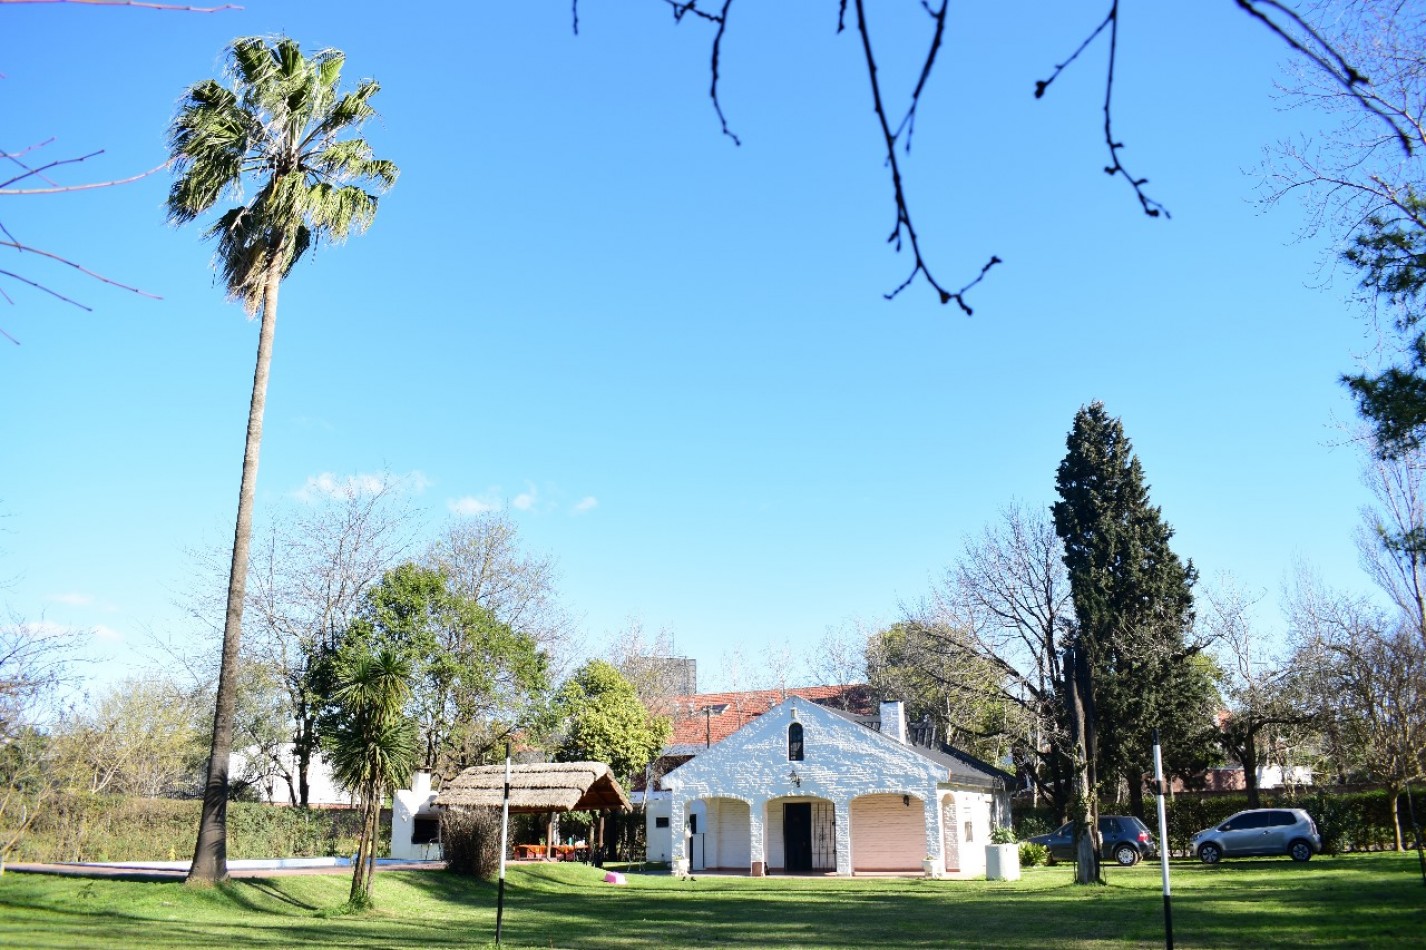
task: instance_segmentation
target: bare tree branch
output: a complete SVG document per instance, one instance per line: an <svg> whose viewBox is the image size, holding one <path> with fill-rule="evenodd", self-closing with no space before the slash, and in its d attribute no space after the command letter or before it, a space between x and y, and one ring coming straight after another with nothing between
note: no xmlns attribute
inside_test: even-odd
<svg viewBox="0 0 1426 950"><path fill-rule="evenodd" d="M1405 154L1410 157L1415 151L1412 140L1396 121L1364 88L1372 83L1330 43L1298 14L1277 0L1235 0L1238 6L1282 39L1296 52L1304 57L1341 85L1360 107L1382 119L1390 129ZM1258 7L1265 7L1280 14L1289 24L1286 28ZM1304 37L1301 41L1289 31L1298 29Z"/></svg>

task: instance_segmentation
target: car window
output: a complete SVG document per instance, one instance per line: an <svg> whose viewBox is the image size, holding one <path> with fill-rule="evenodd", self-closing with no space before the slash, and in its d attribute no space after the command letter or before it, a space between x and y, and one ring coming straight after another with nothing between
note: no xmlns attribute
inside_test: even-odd
<svg viewBox="0 0 1426 950"><path fill-rule="evenodd" d="M1100 827L1101 835L1118 835L1120 828L1119 821L1115 818L1102 818L1100 821Z"/></svg>
<svg viewBox="0 0 1426 950"><path fill-rule="evenodd" d="M1071 822L1063 825L1054 832L1054 835L1060 837L1067 837L1071 834L1073 827L1073 823Z"/></svg>
<svg viewBox="0 0 1426 950"><path fill-rule="evenodd" d="M1273 826L1289 826L1296 823L1296 817L1292 812L1286 811L1275 811L1271 813L1272 817L1270 824Z"/></svg>
<svg viewBox="0 0 1426 950"><path fill-rule="evenodd" d="M1249 812L1240 815L1233 820L1233 827L1238 830L1254 829L1266 827L1268 823L1269 814L1264 812Z"/></svg>

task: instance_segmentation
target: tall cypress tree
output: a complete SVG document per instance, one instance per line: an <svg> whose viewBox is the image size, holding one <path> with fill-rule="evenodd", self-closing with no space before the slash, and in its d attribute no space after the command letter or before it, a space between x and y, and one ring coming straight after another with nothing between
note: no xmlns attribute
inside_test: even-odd
<svg viewBox="0 0 1426 950"><path fill-rule="evenodd" d="M1094 769L1100 783L1125 781L1133 813L1143 818L1143 776L1152 766L1151 735L1156 726L1161 730L1167 756L1185 768L1205 745L1214 703L1212 680L1188 637L1194 618L1192 588L1197 576L1192 564L1182 562L1168 546L1173 533L1149 498L1141 466L1119 420L1108 416L1101 403L1095 402L1077 412L1057 476L1058 501L1052 508L1056 530L1063 542L1076 618L1071 644L1081 652L1088 668L1087 685L1095 716ZM1101 786L1089 793L1101 796L1112 789Z"/></svg>

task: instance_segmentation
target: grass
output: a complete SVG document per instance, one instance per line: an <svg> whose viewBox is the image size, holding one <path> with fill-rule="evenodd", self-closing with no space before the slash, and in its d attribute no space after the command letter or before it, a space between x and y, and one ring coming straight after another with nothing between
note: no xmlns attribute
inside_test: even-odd
<svg viewBox="0 0 1426 950"><path fill-rule="evenodd" d="M629 948L680 946L771 948L956 947L1150 947L1163 945L1162 904L1157 864L1108 871L1107 887L1077 888L1067 867L1027 869L1021 882L959 882L912 879L702 878L688 883L662 875L630 875L627 888L604 885L599 871L580 865L521 865L510 869L502 943L510 947ZM49 947L482 947L492 944L496 888L438 872L378 872L374 911L340 914L350 881L341 875L244 879L204 891L177 884L70 878L11 873L0 877L0 946ZM1426 933L1426 891L1414 853L1323 857L1301 866L1285 860L1231 861L1212 868L1188 862L1174 864L1174 925L1178 947L1417 947Z"/></svg>

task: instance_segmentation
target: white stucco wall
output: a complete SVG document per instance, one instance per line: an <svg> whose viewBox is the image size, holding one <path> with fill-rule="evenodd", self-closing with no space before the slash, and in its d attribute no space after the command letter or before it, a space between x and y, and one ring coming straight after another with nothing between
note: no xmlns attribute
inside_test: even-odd
<svg viewBox="0 0 1426 950"><path fill-rule="evenodd" d="M668 792L655 792L645 798L646 844L646 860L653 862L670 862L672 858L673 832L671 819L664 827L658 827L658 818L671 818L671 801Z"/></svg>
<svg viewBox="0 0 1426 950"><path fill-rule="evenodd" d="M984 845L989 835L989 805L985 794L954 791L954 770L925 758L909 746L795 696L779 705L738 732L665 777L664 784L669 791L673 863L688 859L685 833L687 814L697 812L708 815L706 801L733 797L749 805L748 862L779 866L770 859L781 854L781 836L770 827L778 818L767 808L770 800L809 798L832 802L836 816L836 871L848 875L857 864L849 832L852 800L872 794L912 795L912 804L925 817L924 851L942 867L943 834L939 801L949 789L956 795L962 836L969 819L974 843ZM803 727L804 760L788 761L787 731L794 720ZM713 831L706 817L699 819L699 832ZM978 869L984 871L983 847ZM705 840L705 853L713 847Z"/></svg>
<svg viewBox="0 0 1426 950"><path fill-rule="evenodd" d="M426 772L416 772L413 776L411 789L395 791L393 798L391 857L408 860L439 860L442 856L440 843L412 844L416 818L434 818L438 816L438 811L433 804L438 794L431 790L431 775Z"/></svg>

